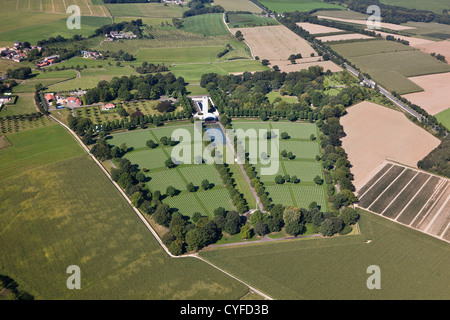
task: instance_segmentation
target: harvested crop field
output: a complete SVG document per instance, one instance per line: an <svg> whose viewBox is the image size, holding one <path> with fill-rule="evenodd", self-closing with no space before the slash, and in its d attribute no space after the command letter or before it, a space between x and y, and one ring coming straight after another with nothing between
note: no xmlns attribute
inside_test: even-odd
<svg viewBox="0 0 450 320"><path fill-rule="evenodd" d="M433 41L421 38L405 36L389 33L378 31L375 30L376 34L378 34L385 38L388 36L392 36L398 39L404 40L409 42L409 45L415 48L420 48L423 46L427 47L425 46L431 45L438 42ZM366 30L371 31L373 30L366 29Z"/></svg>
<svg viewBox="0 0 450 320"><path fill-rule="evenodd" d="M408 79L424 89L424 91L402 95L405 98L426 110L429 114L434 115L450 108L450 101L448 97L448 88L450 88L450 71L445 73L442 73L420 76L408 78Z"/></svg>
<svg viewBox="0 0 450 320"><path fill-rule="evenodd" d="M420 43L415 46L417 48L429 54L430 54L434 53L443 55L448 63L450 64L450 40L446 40L444 41L435 42L433 41Z"/></svg>
<svg viewBox="0 0 450 320"><path fill-rule="evenodd" d="M346 34L334 35L319 37L317 39L323 42L340 41L352 40L361 39L373 39L373 37L357 33L349 33L351 34Z"/></svg>
<svg viewBox="0 0 450 320"><path fill-rule="evenodd" d="M358 206L392 220L446 241L450 243L450 180L398 164L389 162L385 162L380 166L380 170L358 193L359 201Z"/></svg>
<svg viewBox="0 0 450 320"><path fill-rule="evenodd" d="M316 24L306 22L302 22L300 23L296 23L297 25L311 34L315 35L316 34L338 33L343 31L343 30L331 27L324 26Z"/></svg>
<svg viewBox="0 0 450 320"><path fill-rule="evenodd" d="M310 57L312 53L317 54L307 41L300 37L283 25L278 25L276 26L267 26L248 28L244 28L230 29L233 35L240 29L243 35L245 40L251 49L253 56L258 56L261 60L266 59L270 61L275 60L287 60L291 54L296 54L300 53L303 57Z"/></svg>
<svg viewBox="0 0 450 320"><path fill-rule="evenodd" d="M366 20L346 19L321 15L316 16L320 19L325 19L337 21L347 23L354 24L367 25ZM412 27L387 23L381 22L381 28L384 28L398 31L412 29L414 28Z"/></svg>
<svg viewBox="0 0 450 320"><path fill-rule="evenodd" d="M436 138L421 128L411 122L403 113L381 106L377 104L365 101L351 107L347 109L348 114L342 117L341 123L347 136L342 139L343 147L347 152L352 166L351 170L354 175L354 184L358 192L375 173L380 170L379 166L386 160L392 160L412 167L416 167L418 161L422 159L430 152L439 145L440 140Z"/></svg>

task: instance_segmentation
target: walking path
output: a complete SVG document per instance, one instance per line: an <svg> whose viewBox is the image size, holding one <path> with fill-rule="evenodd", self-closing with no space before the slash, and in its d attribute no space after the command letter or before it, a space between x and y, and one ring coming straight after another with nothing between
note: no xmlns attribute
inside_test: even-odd
<svg viewBox="0 0 450 320"><path fill-rule="evenodd" d="M227 143L233 152L234 153L234 157L237 161L237 165L238 164L253 195L261 212L264 212L264 208L261 202L259 197L251 184L250 180L246 172L243 167L242 162L238 157L233 144L230 140L228 136L226 135L226 131L222 124L219 122L220 127L227 141Z"/></svg>

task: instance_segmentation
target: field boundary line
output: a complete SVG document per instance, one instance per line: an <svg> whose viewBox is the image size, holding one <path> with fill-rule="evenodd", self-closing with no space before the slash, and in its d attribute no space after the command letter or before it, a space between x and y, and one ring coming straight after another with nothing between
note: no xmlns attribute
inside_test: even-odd
<svg viewBox="0 0 450 320"><path fill-rule="evenodd" d="M395 197L385 208L380 214L383 215L383 214L402 193L416 177L419 173L418 170L416 173L411 179L402 189Z"/></svg>
<svg viewBox="0 0 450 320"><path fill-rule="evenodd" d="M430 174L428 178L419 189L410 200L404 207L396 217L394 221L398 222L398 219L404 211L415 198L422 190L424 187L432 177Z"/></svg>
<svg viewBox="0 0 450 320"><path fill-rule="evenodd" d="M443 205L439 208L438 212L436 212L435 216L433 218L424 230L424 232L428 232L428 231L431 226L439 216L441 212L445 207L450 200L450 196L449 195ZM429 212L433 209L431 208L430 208Z"/></svg>
<svg viewBox="0 0 450 320"><path fill-rule="evenodd" d="M410 224L412 225L419 217L420 213L425 209L428 204L433 202L433 198L437 195L439 200L440 196L438 196L442 189L447 183L446 181L442 180L437 184L431 196L427 199L426 203L422 206L420 210ZM435 203L434 202L431 206L420 220L418 224L419 225L426 217L433 207L434 207Z"/></svg>
<svg viewBox="0 0 450 320"><path fill-rule="evenodd" d="M364 196L365 195L366 195L368 191L370 191L380 180L381 179L389 172L395 167L393 166L390 168L371 185L362 195L358 197L360 201ZM369 180L370 182L370 179Z"/></svg>
<svg viewBox="0 0 450 320"><path fill-rule="evenodd" d="M370 208L389 188L400 176L402 176L406 169L407 168L403 168L403 170L399 173L395 179L391 181L391 182L378 196L374 201L367 206L367 208Z"/></svg>
<svg viewBox="0 0 450 320"><path fill-rule="evenodd" d="M439 238L445 241L445 239L443 239L443 237L446 233L447 231L450 227L450 221L447 225L447 226L444 230Z"/></svg>
<svg viewBox="0 0 450 320"><path fill-rule="evenodd" d="M76 134L73 130L50 114L49 117L54 120L65 128L76 140L100 168L107 177L121 194L132 208L136 214L144 224L147 228L153 235L167 255L172 258L195 258L200 260L208 264L214 268L231 277L237 281L245 285L250 290L255 292L263 297L268 300L274 300L273 298L248 284L247 283L228 272L196 254L190 254L178 256L171 254L167 247L166 247L157 233L137 208L133 206L129 198L116 182L112 180L112 179L108 172L104 167L95 157Z"/></svg>
<svg viewBox="0 0 450 320"><path fill-rule="evenodd" d="M400 225L416 231L422 234L430 236L434 238L445 242L450 243L450 241L436 235L430 233L426 233L423 231L406 224L399 221L397 221L389 217L381 215L375 212L368 209L365 209L356 205L354 206L361 209L361 210L369 212L375 215L388 220L391 221L395 222ZM450 227L450 222L447 228Z"/></svg>

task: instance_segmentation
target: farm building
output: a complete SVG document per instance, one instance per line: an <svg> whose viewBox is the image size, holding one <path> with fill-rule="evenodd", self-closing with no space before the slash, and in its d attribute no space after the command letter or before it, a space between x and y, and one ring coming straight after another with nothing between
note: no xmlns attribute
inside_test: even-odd
<svg viewBox="0 0 450 320"><path fill-rule="evenodd" d="M70 97L68 98L67 99L67 104L71 104L73 106L81 106L81 100L78 98L74 97Z"/></svg>
<svg viewBox="0 0 450 320"><path fill-rule="evenodd" d="M0 103L6 104L6 103L10 102L12 98L9 96L0 96Z"/></svg>
<svg viewBox="0 0 450 320"><path fill-rule="evenodd" d="M96 60L102 57L102 54L98 52L81 51L81 53L83 56L83 58Z"/></svg>
<svg viewBox="0 0 450 320"><path fill-rule="evenodd" d="M105 111L115 108L115 105L111 103L109 103L107 104L103 106L102 105L102 110Z"/></svg>
<svg viewBox="0 0 450 320"><path fill-rule="evenodd" d="M46 101L50 103L51 102L56 99L55 98L55 97L53 93L48 93L46 94L45 95L45 99L48 100Z"/></svg>

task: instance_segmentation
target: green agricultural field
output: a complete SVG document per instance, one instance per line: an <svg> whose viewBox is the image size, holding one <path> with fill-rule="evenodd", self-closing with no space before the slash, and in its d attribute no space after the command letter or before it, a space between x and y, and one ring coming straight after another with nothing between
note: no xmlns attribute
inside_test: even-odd
<svg viewBox="0 0 450 320"><path fill-rule="evenodd" d="M268 66L263 66L260 62L255 60L246 59L244 60L235 60L223 62L213 63L185 64L183 64L172 66L168 69L172 72L177 76L182 76L187 82L192 83L199 83L202 75L206 73L215 73L225 75L232 73L241 73L246 71L250 72L271 70Z"/></svg>
<svg viewBox="0 0 450 320"><path fill-rule="evenodd" d="M182 7L175 5L165 5L161 3L133 3L129 4L105 4L113 17L139 17L162 18L181 18L184 11L188 10L187 6Z"/></svg>
<svg viewBox="0 0 450 320"><path fill-rule="evenodd" d="M210 14L198 15L190 17L183 19L182 25L181 29L188 32L196 33L208 36L228 35L229 32L225 25L223 21L223 13L217 13L215 14Z"/></svg>
<svg viewBox="0 0 450 320"><path fill-rule="evenodd" d="M333 46L331 47L347 58L360 69L364 73L368 73L378 83L389 90L402 94L423 91L418 85L407 79L407 77L446 72L450 72L450 66L442 62L419 50L390 51L397 46L404 46L400 44L388 44L384 41L385 50L381 47L372 54L364 48L366 45L373 46L373 41L368 42L355 42Z"/></svg>
<svg viewBox="0 0 450 320"><path fill-rule="evenodd" d="M0 150L3 164L11 161L2 156L16 149L26 148L27 154L35 156L21 157L21 166L3 168L0 183L0 211L2 215L0 222L0 236L2 243L0 250L0 263L2 274L7 274L20 283L21 289L29 292L38 299L238 299L249 291L245 286L197 259L170 259L127 203L98 167L87 155L82 155L74 139L59 126L53 126L60 129L52 137L60 140L64 147L56 147L43 132L47 132L49 128L33 130L36 140L18 133L8 136L14 145ZM82 278L81 290L68 290L66 286L66 268L71 265L80 266ZM39 149L48 150L48 156L36 158ZM8 175L3 174L3 169L9 169Z"/></svg>
<svg viewBox="0 0 450 320"><path fill-rule="evenodd" d="M436 119L449 129L450 129L450 108L447 109L435 115Z"/></svg>
<svg viewBox="0 0 450 320"><path fill-rule="evenodd" d="M235 28L252 27L259 26L276 25L280 24L276 20L272 18L268 18L255 14L244 14L232 13L228 13L228 24L230 28Z"/></svg>
<svg viewBox="0 0 450 320"><path fill-rule="evenodd" d="M51 14L66 14L68 6L75 5L79 6L82 16L93 16L104 17L109 16L109 12L100 0L87 0L83 1L71 0L58 1L50 0L3 0L0 6L1 11L10 11L33 12Z"/></svg>
<svg viewBox="0 0 450 320"><path fill-rule="evenodd" d="M36 22L36 25L32 25L18 28L0 33L0 38L4 41L14 42L15 41L20 41L24 42L27 41L34 44L41 40L60 35L66 38L70 38L74 35L79 34L83 36L89 36L93 34L98 27L111 23L111 18L105 17L81 17L81 29L67 29L67 17L62 19L60 14L56 15L60 18L43 24L39 19L41 15L52 15L50 14L38 14L37 16L29 18ZM7 13L1 13L0 16L4 15Z"/></svg>
<svg viewBox="0 0 450 320"><path fill-rule="evenodd" d="M278 13L299 11L302 12L306 12L315 9L345 9L342 6L334 4L327 3L320 0L260 0L261 4L262 4L269 9Z"/></svg>
<svg viewBox="0 0 450 320"><path fill-rule="evenodd" d="M297 240L282 242L268 242L258 245L235 247L224 247L201 252L201 256L218 265L267 294L276 299L296 300L301 299L347 299L351 300L406 299L449 299L450 286L447 280L450 276L448 266L450 262L450 251L448 244L444 242L362 210L358 210L361 216L359 223L361 235L327 238L317 238L309 240ZM368 277L367 268L372 265L380 266L381 273L381 290L369 290L366 285Z"/></svg>
<svg viewBox="0 0 450 320"><path fill-rule="evenodd" d="M331 44L332 49L341 55L345 57L355 57L394 52L412 51L416 50L411 47L394 41L390 41L382 39L373 40L357 41L350 43L345 43Z"/></svg>
<svg viewBox="0 0 450 320"><path fill-rule="evenodd" d="M52 121L47 126L43 128L16 133L7 136L14 147L3 149L0 152L0 161L2 165L0 168L0 177L5 178L17 175L31 168L55 162L82 154L82 149L70 136L66 134L65 130Z"/></svg>
<svg viewBox="0 0 450 320"><path fill-rule="evenodd" d="M215 0L213 4L222 6L225 10L230 11L246 11L254 13L261 13L262 11L261 9L250 1L246 0Z"/></svg>
<svg viewBox="0 0 450 320"><path fill-rule="evenodd" d="M382 0L379 2L393 6L398 6L411 9L415 9L428 11L432 11L435 13L441 14L445 10L449 10L449 4L447 0L429 0L425 2L420 0Z"/></svg>

